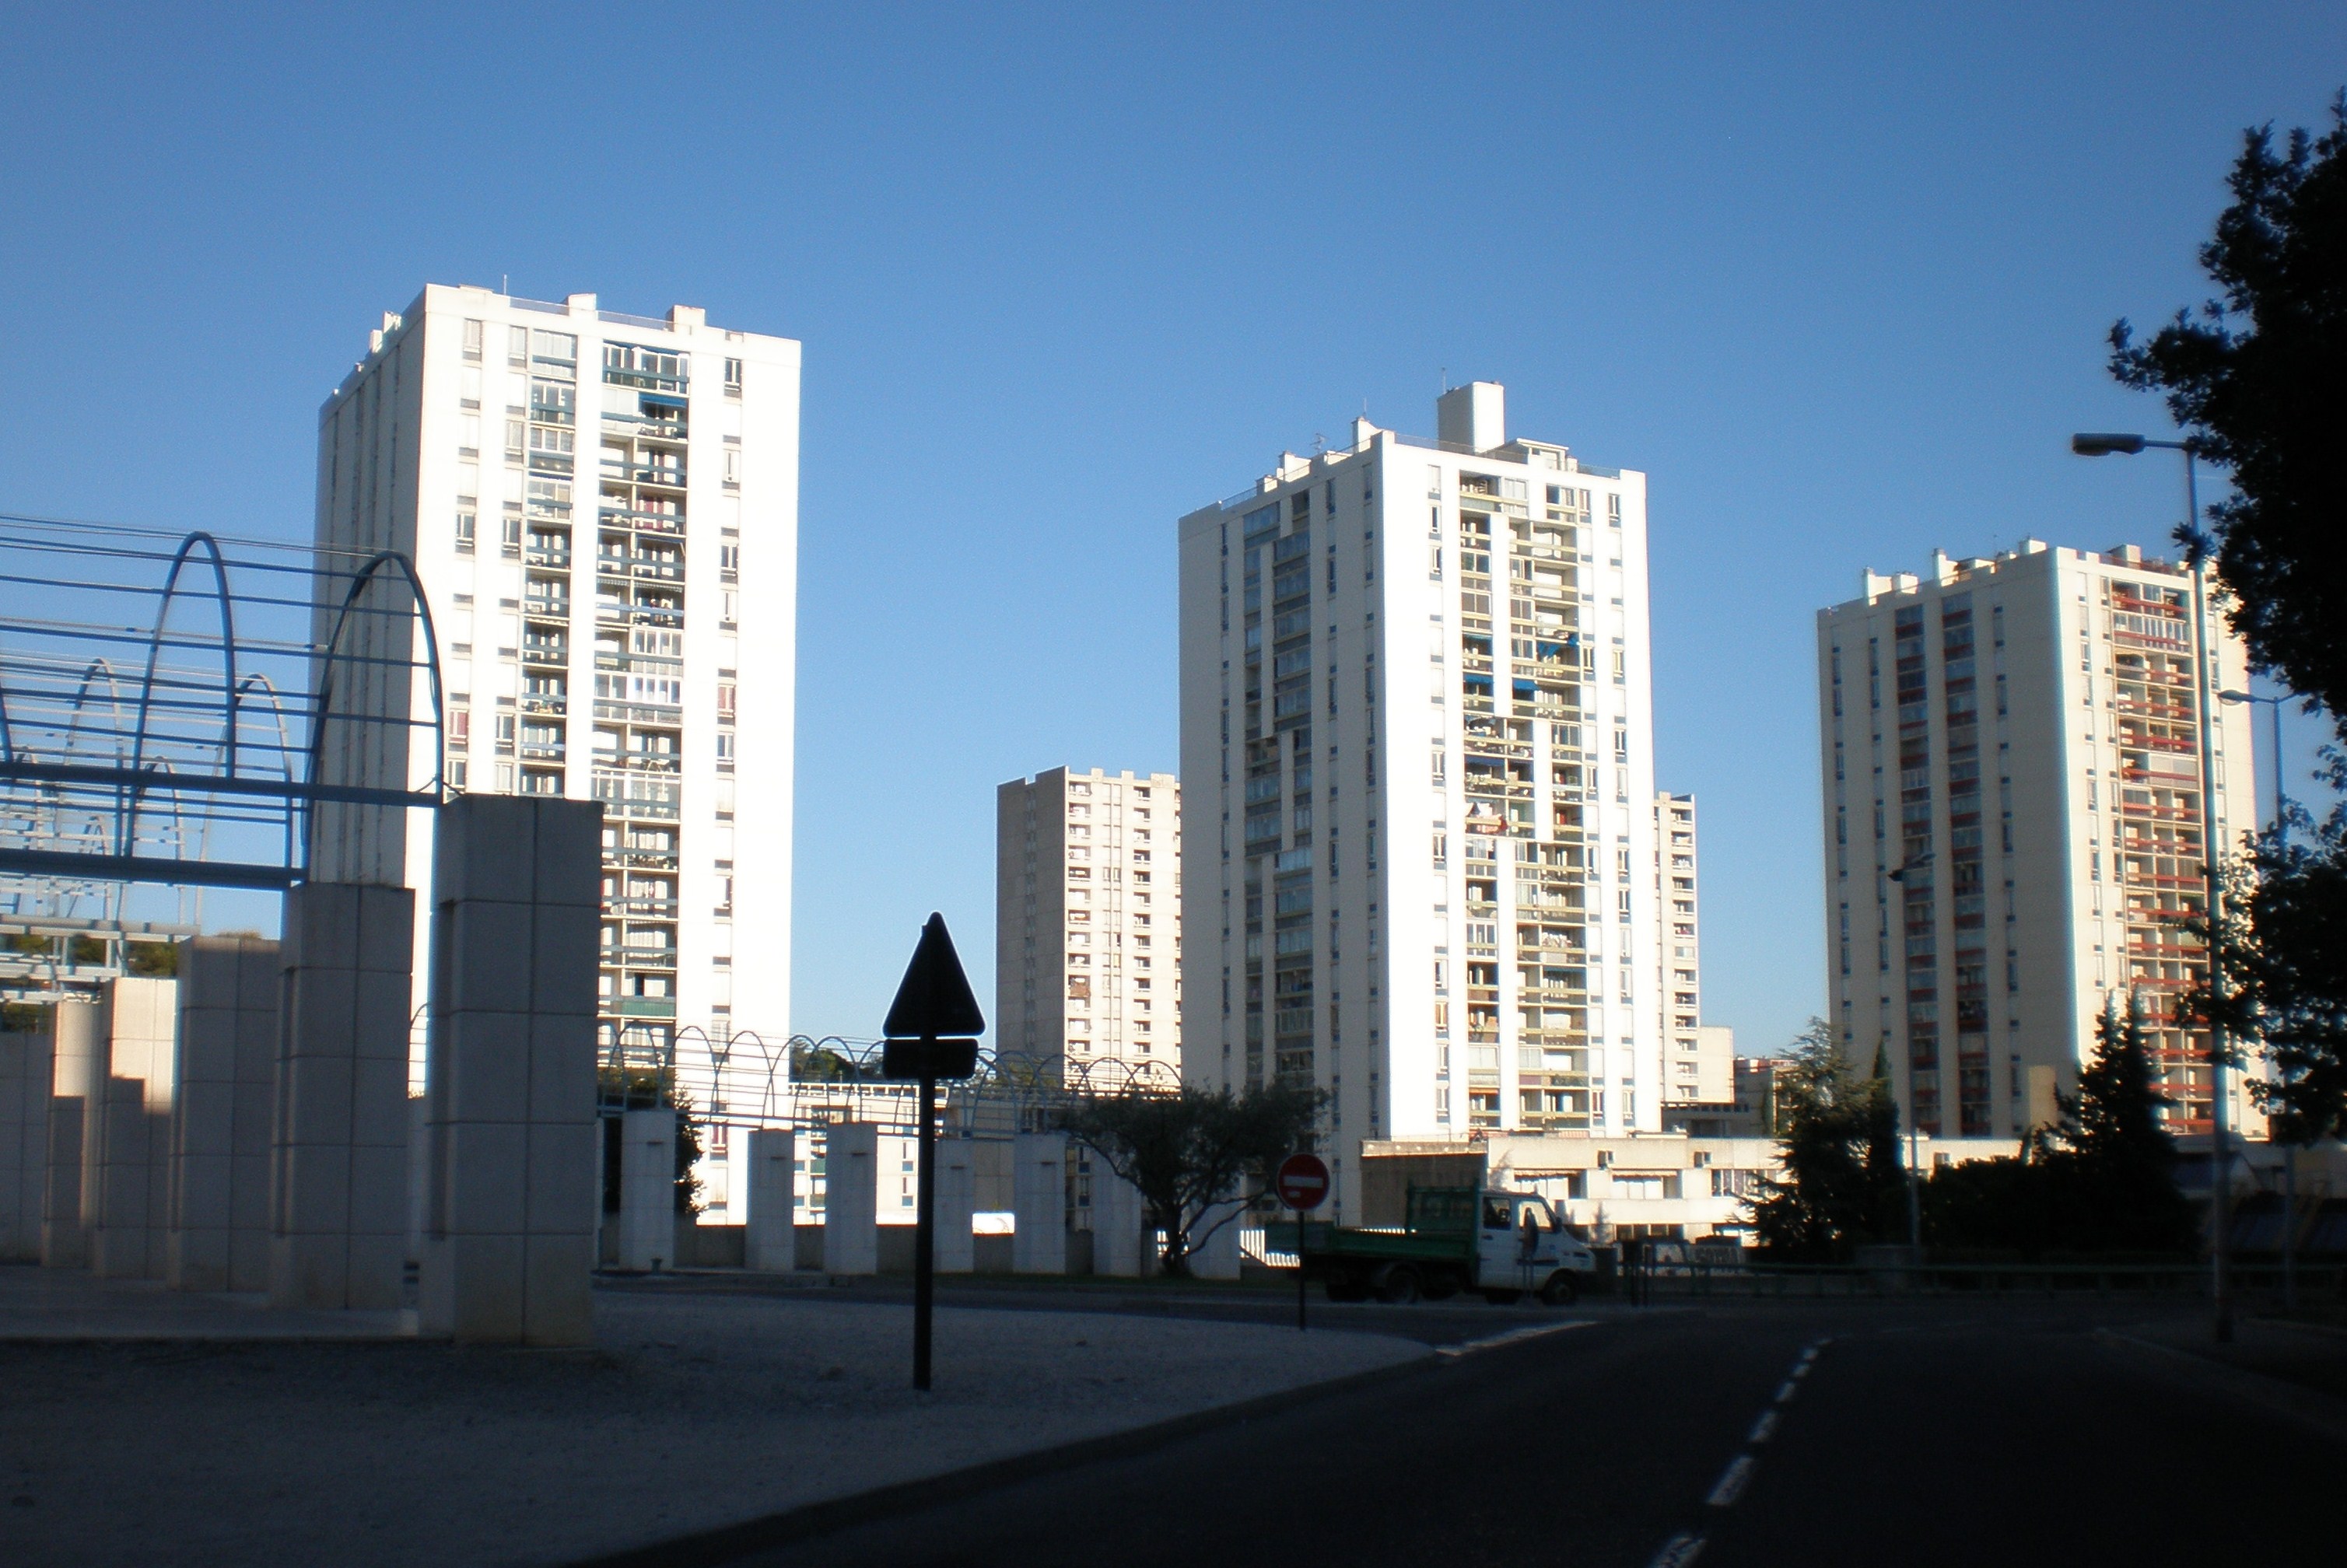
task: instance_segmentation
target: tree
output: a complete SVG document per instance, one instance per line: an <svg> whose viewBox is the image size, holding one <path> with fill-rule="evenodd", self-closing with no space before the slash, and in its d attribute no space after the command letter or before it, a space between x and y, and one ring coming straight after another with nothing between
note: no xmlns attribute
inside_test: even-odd
<svg viewBox="0 0 2347 1568"><path fill-rule="evenodd" d="M1185 1086L1172 1094L1135 1091L1080 1100L1064 1113L1062 1126L1137 1190L1166 1236L1161 1268L1169 1276L1187 1276L1189 1254L1263 1194L1272 1167L1286 1154L1308 1146L1325 1093L1277 1083L1250 1086L1237 1096ZM1191 1234L1214 1207L1232 1205L1200 1235Z"/></svg>
<svg viewBox="0 0 2347 1568"><path fill-rule="evenodd" d="M1860 1112L1866 1132L1861 1178L1869 1198L1870 1228L1877 1239L1906 1235L1906 1189L1908 1178L1900 1147L1901 1128L1896 1096L1891 1083L1887 1042L1879 1043L1871 1072L1862 1088Z"/></svg>
<svg viewBox="0 0 2347 1568"><path fill-rule="evenodd" d="M2062 1123L2051 1133L2047 1167L2068 1178L2072 1244L2086 1250L2178 1251L2190 1245L2195 1225L2189 1205L2175 1184L2176 1150L2159 1118L2168 1102L2157 1088L2140 1004L2131 996L2124 1015L2113 997L2096 1023L2094 1056L2080 1073L2077 1095L2058 1097Z"/></svg>
<svg viewBox="0 0 2347 1568"><path fill-rule="evenodd" d="M1776 1074L1778 1133L1784 1175L1768 1179L1752 1208L1761 1247L1775 1255L1808 1262L1845 1259L1855 1245L1880 1235L1882 1172L1872 1158L1884 1129L1883 1111L1891 1099L1883 1079L1858 1080L1824 1019L1813 1019L1782 1060ZM1896 1180L1896 1107L1890 1109L1888 1140L1891 1173Z"/></svg>
<svg viewBox="0 0 2347 1568"><path fill-rule="evenodd" d="M2185 997L2186 1009L2205 1022L2214 1018L2232 1038L2260 1040L2273 1076L2251 1086L2271 1119L2274 1137L2296 1144L2347 1135L2347 969L2340 957L2347 952L2347 822L2337 813L2311 831L2312 845L2285 844L2278 832L2260 836L2247 858L2228 866L2223 914L2214 932L2226 980L2226 996L2214 999L2204 987Z"/></svg>
<svg viewBox="0 0 2347 1568"><path fill-rule="evenodd" d="M2347 569L2347 477L2338 459L2347 429L2347 90L2332 105L2332 128L2317 140L2296 129L2278 154L2270 126L2249 130L2228 182L2235 201L2221 213L2199 261L2222 293L2138 344L2124 319L2110 331L2112 373L2130 388L2160 391L2194 454L2229 469L2236 495L2209 508L2211 538L2193 518L2178 534L2196 557L2213 543L2217 572L2232 598L2228 619L2249 645L2253 661L2347 719L2347 640L2341 639L2333 596Z"/></svg>
<svg viewBox="0 0 2347 1568"><path fill-rule="evenodd" d="M2061 1122L2025 1141L2020 1159L1969 1162L1934 1173L1922 1192L1928 1235L1935 1247L2022 1254L2122 1252L2171 1254L2190 1248L2196 1229L2191 1207L2175 1184L2176 1152L2158 1118L2166 1102L2156 1087L2141 1010L2132 1001L2123 1016L2113 999L2097 1023L2096 1050L2080 1074L2076 1096L2058 1096Z"/></svg>

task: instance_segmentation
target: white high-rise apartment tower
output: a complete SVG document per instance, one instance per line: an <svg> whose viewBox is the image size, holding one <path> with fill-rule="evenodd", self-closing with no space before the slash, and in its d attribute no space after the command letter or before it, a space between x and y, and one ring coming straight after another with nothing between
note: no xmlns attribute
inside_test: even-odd
<svg viewBox="0 0 2347 1568"><path fill-rule="evenodd" d="M1119 1071L1093 1082L1112 1088L1135 1073L1171 1081L1179 1076L1181 1055L1181 817L1179 784L1172 774L1078 774L1061 767L999 786L995 1040L999 1050L1039 1058L1062 1057L1071 1074L1089 1075L1102 1063Z"/></svg>
<svg viewBox="0 0 2347 1568"><path fill-rule="evenodd" d="M1654 994L1662 1016L1657 1028L1666 1045L1666 1071L1659 1091L1665 1107L1724 1104L1733 1098L1733 1031L1701 1025L1696 804L1693 795L1663 792L1655 796L1654 880L1658 925Z"/></svg>
<svg viewBox="0 0 2347 1568"><path fill-rule="evenodd" d="M450 784L466 790L600 798L606 805L601 1030L606 1060L657 1061L678 1032L755 1030L778 1051L788 1032L800 344L710 326L701 310L679 305L660 320L600 312L592 294L553 304L437 284L382 325L320 415L316 538L342 551L401 550L413 558L441 642ZM342 807L320 812L319 875L413 886L428 908L431 816ZM388 756L354 728L333 739L329 777L429 779L431 759ZM726 1203L724 1104L715 1102L704 1180L712 1207ZM766 1077L756 1050L734 1050L741 1086L721 1080L714 1099L755 1102ZM426 997L425 925L419 919L415 971L417 1004ZM417 719L429 720L428 691L405 694Z"/></svg>
<svg viewBox="0 0 2347 1568"><path fill-rule="evenodd" d="M2205 1034L2178 1025L2174 1002L2205 965L2205 948L2181 924L2204 906L2200 727L2207 708L2196 672L2197 639L2207 638L2216 690L2238 689L2247 677L2244 650L2214 611L2196 628L2189 573L2127 546L2098 554L2025 541L2014 552L1958 561L1936 551L1929 574L1862 575L1862 597L1818 615L1829 979L1838 1037L1861 1072L1885 1050L1901 1107L1922 1131L1936 1135L2014 1137L2055 1117L2055 1091L2072 1093L2106 1000L2136 993L2151 1019L2160 1074L2178 1132L2207 1131L2211 1107ZM2219 845L2254 826L2254 759L2248 715L2219 704L2213 743ZM2237 1129L2251 1111L2237 1075L2228 1110Z"/></svg>
<svg viewBox="0 0 2347 1568"><path fill-rule="evenodd" d="M1274 1077L1327 1089L1339 1212L1359 1212L1358 1144L1366 1139L1465 1137L1481 1130L1659 1129L1665 1044L1660 1037L1645 476L1583 465L1563 446L1507 437L1501 386L1481 382L1443 395L1431 443L1358 422L1348 450L1291 456L1246 492L1180 520L1182 773L1187 800L1184 1069L1189 1081L1232 1088Z"/></svg>

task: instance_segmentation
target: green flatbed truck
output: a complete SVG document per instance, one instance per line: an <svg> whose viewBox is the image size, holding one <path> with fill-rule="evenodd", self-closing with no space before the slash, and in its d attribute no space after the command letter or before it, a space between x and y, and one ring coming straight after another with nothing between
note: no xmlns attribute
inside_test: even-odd
<svg viewBox="0 0 2347 1568"><path fill-rule="evenodd" d="M1410 1187L1406 1194L1406 1226L1399 1230L1337 1226L1308 1227L1301 1244L1301 1265L1307 1279L1319 1279L1331 1301L1443 1299L1469 1289L1499 1305L1518 1300L1529 1291L1553 1304L1573 1301L1597 1270L1594 1254L1563 1226L1546 1201L1537 1194L1474 1186Z"/></svg>

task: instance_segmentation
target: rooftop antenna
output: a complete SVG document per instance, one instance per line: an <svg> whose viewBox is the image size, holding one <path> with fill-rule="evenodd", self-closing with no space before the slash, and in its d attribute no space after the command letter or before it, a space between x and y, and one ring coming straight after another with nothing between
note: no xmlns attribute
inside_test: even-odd
<svg viewBox="0 0 2347 1568"><path fill-rule="evenodd" d="M1448 379L1447 366L1443 366L1441 370L1442 391L1446 392L1450 390Z"/></svg>
<svg viewBox="0 0 2347 1568"><path fill-rule="evenodd" d="M509 274L501 272L501 279L500 294L509 294Z"/></svg>

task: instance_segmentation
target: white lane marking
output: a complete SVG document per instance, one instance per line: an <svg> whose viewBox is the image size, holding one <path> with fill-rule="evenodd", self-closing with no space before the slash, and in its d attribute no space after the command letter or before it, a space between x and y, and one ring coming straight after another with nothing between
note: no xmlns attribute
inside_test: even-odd
<svg viewBox="0 0 2347 1568"><path fill-rule="evenodd" d="M1764 1444L1772 1437L1779 1420L1779 1412L1774 1409L1764 1409L1747 1437L1747 1443L1754 1446Z"/></svg>
<svg viewBox="0 0 2347 1568"><path fill-rule="evenodd" d="M1804 1349L1799 1358L1801 1364L1805 1366L1815 1361L1819 1356L1819 1347L1816 1345L1811 1345Z"/></svg>
<svg viewBox="0 0 2347 1568"><path fill-rule="evenodd" d="M1595 1320L1571 1320L1558 1323L1530 1326L1497 1335L1452 1346L1434 1347L1436 1354L1447 1358L1456 1358L1543 1336L1594 1326Z"/></svg>
<svg viewBox="0 0 2347 1568"><path fill-rule="evenodd" d="M1792 1368L1788 1377L1795 1381L1806 1378L1811 1368L1812 1363L1805 1360Z"/></svg>
<svg viewBox="0 0 2347 1568"><path fill-rule="evenodd" d="M1774 1397L1774 1403L1781 1405L1790 1402L1797 1390L1797 1384L1789 1379L1780 1385Z"/></svg>
<svg viewBox="0 0 2347 1568"><path fill-rule="evenodd" d="M1666 1542L1650 1564L1650 1568L1686 1568L1695 1562L1705 1543L1704 1536L1688 1532L1681 1532Z"/></svg>
<svg viewBox="0 0 2347 1568"><path fill-rule="evenodd" d="M1706 1500L1706 1506L1724 1509L1732 1506L1741 1495L1749 1481L1755 1461L1749 1454L1739 1454L1729 1465Z"/></svg>

